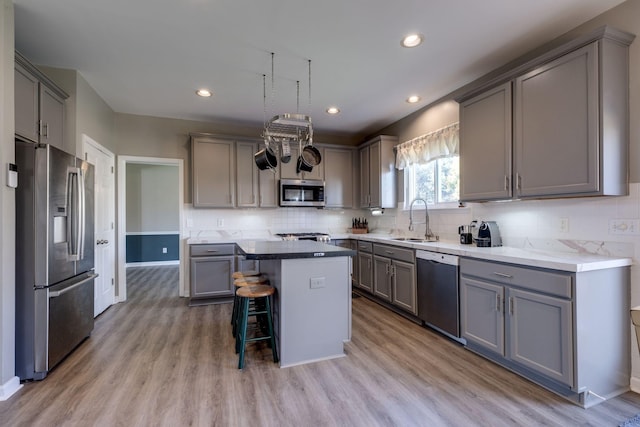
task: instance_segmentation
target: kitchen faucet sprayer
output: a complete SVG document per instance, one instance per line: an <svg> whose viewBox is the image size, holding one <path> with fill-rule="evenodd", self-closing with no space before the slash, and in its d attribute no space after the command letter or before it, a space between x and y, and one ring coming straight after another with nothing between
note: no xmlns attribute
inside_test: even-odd
<svg viewBox="0 0 640 427"><path fill-rule="evenodd" d="M438 236L435 236L430 229L429 224L429 216L428 212L427 203L425 199L420 198L416 198L410 203L409 224L409 231L414 231L413 212L413 205L418 201L424 202L425 208L425 240L429 240L435 238L435 240L438 240ZM415 224L420 224L419 222Z"/></svg>

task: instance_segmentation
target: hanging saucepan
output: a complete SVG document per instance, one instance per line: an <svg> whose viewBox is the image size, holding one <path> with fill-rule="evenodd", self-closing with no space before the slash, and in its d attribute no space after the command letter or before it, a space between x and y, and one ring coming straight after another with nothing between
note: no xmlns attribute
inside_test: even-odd
<svg viewBox="0 0 640 427"><path fill-rule="evenodd" d="M321 155L319 150L315 147L311 145L306 145L302 151L302 155L303 161L312 167L317 166L321 161Z"/></svg>
<svg viewBox="0 0 640 427"><path fill-rule="evenodd" d="M260 170L271 169L275 169L277 166L277 157L273 150L269 146L267 142L265 142L265 147L254 154L254 159L257 166Z"/></svg>

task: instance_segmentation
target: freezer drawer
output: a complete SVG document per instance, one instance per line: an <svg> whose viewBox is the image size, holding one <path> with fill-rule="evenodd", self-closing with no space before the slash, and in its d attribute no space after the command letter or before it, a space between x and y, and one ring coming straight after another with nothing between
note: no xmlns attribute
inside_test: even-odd
<svg viewBox="0 0 640 427"><path fill-rule="evenodd" d="M48 370L52 369L86 338L91 334L94 326L93 308L94 302L94 287L95 275L90 275L75 283L66 282L60 285L51 287L49 291L49 320L48 343Z"/></svg>

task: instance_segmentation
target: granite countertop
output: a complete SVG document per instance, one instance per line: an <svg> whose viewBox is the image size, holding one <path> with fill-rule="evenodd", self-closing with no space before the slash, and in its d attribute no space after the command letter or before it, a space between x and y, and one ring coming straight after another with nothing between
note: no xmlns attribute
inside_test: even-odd
<svg viewBox="0 0 640 427"><path fill-rule="evenodd" d="M277 241L255 240L242 240L237 242L238 247L244 256L248 259L264 260L333 257L352 256L356 256L356 251L340 247L314 241L305 240L293 241Z"/></svg>

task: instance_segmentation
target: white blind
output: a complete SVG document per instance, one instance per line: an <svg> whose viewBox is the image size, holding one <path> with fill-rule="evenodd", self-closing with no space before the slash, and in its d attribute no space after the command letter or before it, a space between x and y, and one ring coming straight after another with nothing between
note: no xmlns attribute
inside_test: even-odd
<svg viewBox="0 0 640 427"><path fill-rule="evenodd" d="M413 164L425 164L432 160L459 154L459 123L457 122L443 128L417 137L396 146L396 169L403 169Z"/></svg>

